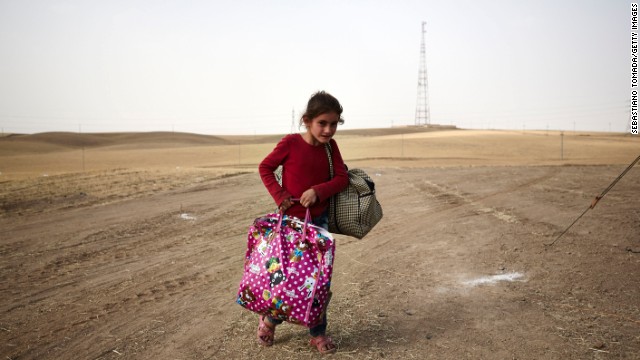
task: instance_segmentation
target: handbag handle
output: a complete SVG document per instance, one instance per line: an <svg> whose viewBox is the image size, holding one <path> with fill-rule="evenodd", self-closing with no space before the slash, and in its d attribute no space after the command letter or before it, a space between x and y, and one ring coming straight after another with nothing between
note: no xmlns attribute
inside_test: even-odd
<svg viewBox="0 0 640 360"><path fill-rule="evenodd" d="M312 290L311 297L312 301L308 305L305 315L305 322L308 322L312 307L314 299L318 289L320 281L320 273L324 267L325 263L325 259L324 254L321 260L319 266L316 276L315 282ZM306 210L301 240L305 240L307 231L307 226L311 221L310 209L308 207ZM276 234L280 234L284 213L280 209L278 223L276 229ZM278 243L278 254L282 255L282 249L280 240ZM299 199L292 199L292 201L299 201Z"/></svg>
<svg viewBox="0 0 640 360"><path fill-rule="evenodd" d="M306 238L306 234L307 224L311 222L310 208L306 208L306 212L304 222L303 230L302 234L302 238ZM284 215L284 212L281 210L279 210L279 218L278 223L276 229L276 233L279 234L281 230L281 226ZM298 198L292 198L291 201L298 202L301 200Z"/></svg>
<svg viewBox="0 0 640 360"><path fill-rule="evenodd" d="M330 143L327 143L325 146L325 150L327 154L328 158L330 175L330 179L333 179L334 175L334 172L332 158L332 149Z"/></svg>

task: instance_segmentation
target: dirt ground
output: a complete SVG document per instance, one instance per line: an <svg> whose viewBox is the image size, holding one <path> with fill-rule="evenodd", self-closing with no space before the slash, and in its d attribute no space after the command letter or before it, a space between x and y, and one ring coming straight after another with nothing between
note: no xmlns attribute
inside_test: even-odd
<svg viewBox="0 0 640 360"><path fill-rule="evenodd" d="M361 240L338 235L328 332L339 347L335 359L640 359L640 166L636 166L553 246L548 246L640 153L640 143L634 140L626 150L585 165L583 156L537 165L515 160L500 164L500 154L472 159L455 155L430 161L415 154L410 158L352 159L342 150L350 167L363 167L374 179L385 217L367 237ZM256 159L246 158L244 166L154 170L123 166L118 169L97 169L44 176L10 176L4 168L0 185L0 358L5 359L294 359L320 358L316 350L309 348L306 329L288 323L277 328L275 346L263 349L256 342L257 317L234 302L242 272L246 231L252 220L275 208L255 170ZM418 145L407 138L407 150ZM345 139L344 149L357 148ZM478 142L458 143L462 149ZM266 150L255 150L258 159ZM0 159L10 164L9 155Z"/></svg>

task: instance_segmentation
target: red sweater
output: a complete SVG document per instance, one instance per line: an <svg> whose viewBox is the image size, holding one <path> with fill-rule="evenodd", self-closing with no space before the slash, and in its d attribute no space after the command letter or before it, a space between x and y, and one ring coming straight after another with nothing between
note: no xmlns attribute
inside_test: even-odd
<svg viewBox="0 0 640 360"><path fill-rule="evenodd" d="M313 188L318 196L318 201L310 208L312 219L322 214L328 206L330 197L346 188L348 184L348 175L342 158L336 142L332 138L331 143L334 178L330 179L329 163L324 145L313 146L307 143L300 134L290 134L281 139L274 149L259 165L259 173L264 184L278 206L287 198L299 198L305 190ZM287 210L286 214L304 219L306 209L297 202ZM273 172L279 165L283 165L283 172L282 187L277 183Z"/></svg>

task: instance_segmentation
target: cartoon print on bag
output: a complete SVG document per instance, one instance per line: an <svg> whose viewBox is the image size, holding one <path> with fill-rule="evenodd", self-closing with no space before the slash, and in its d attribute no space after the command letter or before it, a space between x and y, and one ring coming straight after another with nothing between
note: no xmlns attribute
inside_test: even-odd
<svg viewBox="0 0 640 360"><path fill-rule="evenodd" d="M302 291L306 289L307 293L306 298L308 299L310 298L317 280L318 274L318 268L316 267L313 272L311 276L307 277L305 281L298 289L298 290Z"/></svg>
<svg viewBox="0 0 640 360"><path fill-rule="evenodd" d="M283 292L289 297L293 299L296 299L298 297L295 291L292 289L288 290L286 288Z"/></svg>
<svg viewBox="0 0 640 360"><path fill-rule="evenodd" d="M253 264L250 264L250 272L256 275L259 275L260 273L260 269L259 265L255 264L251 263Z"/></svg>
<svg viewBox="0 0 640 360"><path fill-rule="evenodd" d="M265 231L265 236L269 242L275 237L275 231L271 228L267 228Z"/></svg>
<svg viewBox="0 0 640 360"><path fill-rule="evenodd" d="M316 239L316 244L318 247L322 252L326 251L327 247L331 245L331 239L324 235L319 232L317 232Z"/></svg>
<svg viewBox="0 0 640 360"><path fill-rule="evenodd" d="M290 243L294 243L296 240L296 233L294 232L290 232L285 235L286 242L287 240Z"/></svg>
<svg viewBox="0 0 640 360"><path fill-rule="evenodd" d="M271 257L265 264L265 266L270 275L270 287L274 287L281 283L281 282L285 280L285 276L281 269L280 259L276 257Z"/></svg>
<svg viewBox="0 0 640 360"><path fill-rule="evenodd" d="M263 256L265 256L268 248L268 241L264 238L263 237L257 247L258 252Z"/></svg>
<svg viewBox="0 0 640 360"><path fill-rule="evenodd" d="M244 306L247 304L256 300L255 296L249 287L250 286L245 286L242 290L237 299L236 302L241 305Z"/></svg>
<svg viewBox="0 0 640 360"><path fill-rule="evenodd" d="M284 273L280 270L270 274L270 285L272 288L276 286L286 279L285 278Z"/></svg>
<svg viewBox="0 0 640 360"><path fill-rule="evenodd" d="M289 318L291 311L291 306L287 304L280 298L276 296L272 299L272 303L273 307L270 309L272 317L276 318L280 320L286 320Z"/></svg>
<svg viewBox="0 0 640 360"><path fill-rule="evenodd" d="M265 226L261 226L260 229L261 238L266 241L269 242L272 240L275 235L275 233L271 227Z"/></svg>
<svg viewBox="0 0 640 360"><path fill-rule="evenodd" d="M330 251L325 254L325 263L324 261L325 268L329 268L332 267L333 263L333 255Z"/></svg>
<svg viewBox="0 0 640 360"><path fill-rule="evenodd" d="M298 262L302 259L303 255L304 252L308 250L310 244L306 241L300 241L296 246L291 253L289 259L293 262Z"/></svg>
<svg viewBox="0 0 640 360"><path fill-rule="evenodd" d="M298 232L302 232L303 227L302 226L300 222L288 217L287 215L283 220L283 227L288 228L290 228Z"/></svg>

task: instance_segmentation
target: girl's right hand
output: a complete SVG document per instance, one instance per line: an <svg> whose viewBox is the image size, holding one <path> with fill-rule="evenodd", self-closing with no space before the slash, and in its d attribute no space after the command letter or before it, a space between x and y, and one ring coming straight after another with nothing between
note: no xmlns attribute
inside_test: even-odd
<svg viewBox="0 0 640 360"><path fill-rule="evenodd" d="M293 204L291 198L289 198L284 200L283 200L279 207L280 211L284 212L289 209L292 205Z"/></svg>

